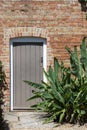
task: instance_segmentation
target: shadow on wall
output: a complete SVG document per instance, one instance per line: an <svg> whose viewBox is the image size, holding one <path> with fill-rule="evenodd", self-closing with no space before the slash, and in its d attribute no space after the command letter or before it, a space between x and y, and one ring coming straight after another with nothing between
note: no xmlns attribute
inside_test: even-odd
<svg viewBox="0 0 87 130"><path fill-rule="evenodd" d="M3 66L1 60L0 63L0 130L9 130L9 126L8 125L4 119L3 116L4 116L3 113L3 108L2 107L4 104L3 97L4 99L4 91L8 89L8 88L5 78L6 78L5 73L3 70Z"/></svg>

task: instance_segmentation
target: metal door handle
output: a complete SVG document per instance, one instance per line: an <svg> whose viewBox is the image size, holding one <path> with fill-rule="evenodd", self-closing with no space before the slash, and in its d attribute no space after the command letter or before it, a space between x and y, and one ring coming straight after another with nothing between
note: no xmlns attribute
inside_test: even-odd
<svg viewBox="0 0 87 130"><path fill-rule="evenodd" d="M36 90L32 90L32 93L36 92L34 91Z"/></svg>
<svg viewBox="0 0 87 130"><path fill-rule="evenodd" d="M42 68L43 64L43 57L41 57L40 65Z"/></svg>

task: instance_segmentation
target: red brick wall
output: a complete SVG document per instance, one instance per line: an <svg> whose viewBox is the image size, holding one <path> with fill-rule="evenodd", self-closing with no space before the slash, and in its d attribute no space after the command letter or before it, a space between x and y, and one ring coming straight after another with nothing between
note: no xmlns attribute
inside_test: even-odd
<svg viewBox="0 0 87 130"><path fill-rule="evenodd" d="M0 0L0 59L2 60L6 74L6 80L8 83L8 87L9 87L8 91L5 92L5 108L7 109L11 108L9 107L10 91L10 59L9 54L10 56L9 43L9 39L13 37L26 36L33 36L42 37L47 39L47 64L53 63L53 58L54 56L58 58L60 60L65 60L67 64L67 62L69 58L65 48L66 45L72 48L73 48L74 44L79 46L83 37L87 35L87 22L85 18L85 14L86 13L81 10L81 4L77 1L79 0L44 0L40 1L34 0Z"/></svg>

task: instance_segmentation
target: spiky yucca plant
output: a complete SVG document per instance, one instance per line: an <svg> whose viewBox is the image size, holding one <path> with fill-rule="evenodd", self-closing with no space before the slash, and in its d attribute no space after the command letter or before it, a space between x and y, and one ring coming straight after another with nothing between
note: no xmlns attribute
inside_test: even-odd
<svg viewBox="0 0 87 130"><path fill-rule="evenodd" d="M38 91L34 92L34 96L28 99L28 101L37 98L41 98L42 101L32 106L38 110L40 110L48 113L48 118L44 121L48 122L52 121L56 121L60 123L64 122L77 123L75 122L84 123L87 119L86 120L87 112L87 57L86 42L84 37L80 49L80 57L78 54L77 47L74 47L74 51L73 52L70 48L66 47L66 49L68 52L70 56L70 64L71 64L69 68L64 67L64 65L62 61L60 64L56 58L54 58L54 67L53 69L50 65L48 71L44 71L45 77L46 75L47 82L42 81L42 83L41 84L30 82L32 81L23 81L28 84L30 84L29 85L39 89L41 91Z"/></svg>

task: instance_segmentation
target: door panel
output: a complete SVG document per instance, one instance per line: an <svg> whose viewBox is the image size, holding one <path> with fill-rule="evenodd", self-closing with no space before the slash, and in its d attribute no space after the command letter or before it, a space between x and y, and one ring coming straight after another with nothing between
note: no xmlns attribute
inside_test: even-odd
<svg viewBox="0 0 87 130"><path fill-rule="evenodd" d="M42 70L43 66L41 62L41 57L43 57L43 43L32 43L29 42L25 43L27 42L20 43L14 42L13 45L13 109L30 109L30 106L34 104L40 100L29 101L31 102L26 102L27 99L33 95L32 92L33 90L34 92L34 89L30 87L22 81L25 80L29 80L31 81L40 83L42 79Z"/></svg>

